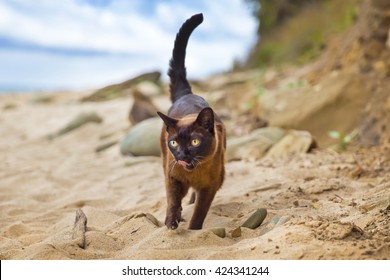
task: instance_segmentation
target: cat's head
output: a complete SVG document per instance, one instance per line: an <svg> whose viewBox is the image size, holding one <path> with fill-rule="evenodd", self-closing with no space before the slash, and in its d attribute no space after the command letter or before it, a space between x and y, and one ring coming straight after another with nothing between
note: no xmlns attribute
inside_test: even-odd
<svg viewBox="0 0 390 280"><path fill-rule="evenodd" d="M159 112L157 114L161 117L165 124L168 135L166 143L176 162L182 166L185 170L190 171L196 168L198 165L207 160L213 155L216 146L216 142L214 124L214 111L208 107L203 109L198 115L190 118L180 119L169 117Z"/></svg>

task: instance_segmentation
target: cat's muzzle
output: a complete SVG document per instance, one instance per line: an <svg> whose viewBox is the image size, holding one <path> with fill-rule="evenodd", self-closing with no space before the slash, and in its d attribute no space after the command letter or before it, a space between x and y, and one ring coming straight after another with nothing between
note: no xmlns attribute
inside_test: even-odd
<svg viewBox="0 0 390 280"><path fill-rule="evenodd" d="M189 162L182 160L177 160L177 163L181 165L186 171L191 171L196 167L191 161Z"/></svg>

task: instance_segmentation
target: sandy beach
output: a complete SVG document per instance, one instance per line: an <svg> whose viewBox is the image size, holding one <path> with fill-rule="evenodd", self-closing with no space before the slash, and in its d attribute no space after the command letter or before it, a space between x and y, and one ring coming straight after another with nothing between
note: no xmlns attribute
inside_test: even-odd
<svg viewBox="0 0 390 280"><path fill-rule="evenodd" d="M57 93L46 103L32 102L37 95L0 95L2 111L0 117L1 153L0 170L0 259L388 259L390 255L389 210L390 185L387 156L381 152L360 150L339 154L320 148L308 154L251 160L230 161L226 164L227 176L224 184L214 200L202 230L196 231L186 230L194 206L184 203L183 217L187 222L181 223L177 231L167 230L164 224L166 202L161 159L157 157L128 157L120 155L118 144L98 153L94 150L104 143L121 139L129 126L127 116L131 100L123 98L102 102L79 102L80 98L88 93ZM51 140L46 137L56 132L78 114L93 111L104 118L102 124L92 123ZM241 234L232 236L232 230L237 229L257 208L267 208L268 214L262 225L256 229L241 228ZM81 247L75 236L74 224L77 209L82 209L88 220L85 235L85 248ZM264 234L259 235L275 216L285 217L287 221ZM226 228L226 237L222 238L213 233L214 228Z"/></svg>

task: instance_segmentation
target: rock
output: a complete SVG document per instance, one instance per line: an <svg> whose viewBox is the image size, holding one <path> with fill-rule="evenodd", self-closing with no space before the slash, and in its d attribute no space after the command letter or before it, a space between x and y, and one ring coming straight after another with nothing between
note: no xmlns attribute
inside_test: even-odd
<svg viewBox="0 0 390 280"><path fill-rule="evenodd" d="M145 73L118 84L110 85L98 90L89 96L82 98L81 102L82 101L88 101L86 102L95 101L103 101L121 97L126 91L130 91L134 87L144 81L148 81L157 85L160 83L160 79L161 73L157 71L155 72Z"/></svg>
<svg viewBox="0 0 390 280"><path fill-rule="evenodd" d="M30 102L33 104L45 104L50 103L54 100L54 96L48 95L37 95L30 99Z"/></svg>
<svg viewBox="0 0 390 280"><path fill-rule="evenodd" d="M96 146L95 152L98 153L103 151L117 144L119 142L116 140L112 141L111 141L98 146L97 148Z"/></svg>
<svg viewBox="0 0 390 280"><path fill-rule="evenodd" d="M284 224L285 223L289 220L289 217L287 216L278 217L280 216L276 216L271 219L271 220L266 226L260 233L260 237L261 236L267 233L273 229Z"/></svg>
<svg viewBox="0 0 390 280"><path fill-rule="evenodd" d="M84 212L80 209L79 208L76 212L76 216L74 224L73 233L72 237L73 239L77 244L80 248L85 249L86 247L86 239L85 234L87 230L87 218Z"/></svg>
<svg viewBox="0 0 390 280"><path fill-rule="evenodd" d="M237 238L241 236L241 227L238 227L234 229L230 232L232 238Z"/></svg>
<svg viewBox="0 0 390 280"><path fill-rule="evenodd" d="M216 235L222 238L225 238L226 236L226 232L225 228L214 228L210 230Z"/></svg>
<svg viewBox="0 0 390 280"><path fill-rule="evenodd" d="M128 132L124 138L121 142L120 147L120 151L123 155L144 156L160 156L160 148L159 139L162 127L162 122L160 118L156 117L157 118L151 118L143 121L133 127L130 128Z"/></svg>
<svg viewBox="0 0 390 280"><path fill-rule="evenodd" d="M376 208L385 209L389 208L390 204L390 188L389 188L390 184L386 183L382 186L384 186L389 189L386 189L385 189L365 198L364 202L359 208L364 211L366 212Z"/></svg>
<svg viewBox="0 0 390 280"><path fill-rule="evenodd" d="M100 116L95 113L82 113L78 115L72 120L63 128L53 135L50 135L49 138L54 138L63 135L84 125L91 122L94 123L101 123L103 120Z"/></svg>
<svg viewBox="0 0 390 280"><path fill-rule="evenodd" d="M288 154L293 155L298 154L305 153L309 151L316 146L315 141L310 133L306 131L300 131L290 130L283 138L270 148L271 149L267 152L267 156L279 156Z"/></svg>
<svg viewBox="0 0 390 280"><path fill-rule="evenodd" d="M227 144L227 149L226 154L228 160L232 160L246 158L253 158L257 159L262 157L270 147L282 138L285 134L285 130L277 127L263 127L265 128L260 128L253 131L248 135L240 137L228 139Z"/></svg>
<svg viewBox="0 0 390 280"><path fill-rule="evenodd" d="M305 130L310 132L314 137L320 146L328 146L332 141L328 135L328 131L334 130L344 133L350 131L351 127L356 127L361 113L366 106L371 95L370 91L365 88L364 80L351 69L347 69L343 71L322 76L320 81L313 87L308 84L301 88L292 89L292 90L280 88L268 91L259 97L259 101L262 109L259 116L260 117L267 120L270 126L283 127L299 130Z"/></svg>
<svg viewBox="0 0 390 280"><path fill-rule="evenodd" d="M260 226L262 222L263 222L267 215L267 210L264 208L260 208L252 214L252 215L240 226L252 229L255 229Z"/></svg>
<svg viewBox="0 0 390 280"><path fill-rule="evenodd" d="M9 104L5 104L2 109L5 111L8 110L13 110L17 108L17 105L13 103L7 103Z"/></svg>
<svg viewBox="0 0 390 280"><path fill-rule="evenodd" d="M136 91L141 93L145 96L146 96L150 97L159 95L162 91L160 86L159 86L154 82L147 80L145 81L143 81L136 85L134 89L134 93Z"/></svg>
<svg viewBox="0 0 390 280"><path fill-rule="evenodd" d="M144 95L142 91L135 90L133 94L134 98L134 101L131 109L129 113L129 119L130 123L134 125L144 120L149 118L156 117L157 115L157 109L154 105L150 98L148 96Z"/></svg>

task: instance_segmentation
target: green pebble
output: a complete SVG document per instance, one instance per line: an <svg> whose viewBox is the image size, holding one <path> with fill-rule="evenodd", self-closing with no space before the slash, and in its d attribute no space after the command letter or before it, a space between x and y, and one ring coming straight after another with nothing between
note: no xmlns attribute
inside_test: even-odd
<svg viewBox="0 0 390 280"><path fill-rule="evenodd" d="M260 208L254 212L254 213L240 226L252 229L255 229L260 226L262 222L263 222L267 215L267 210L264 208Z"/></svg>
<svg viewBox="0 0 390 280"><path fill-rule="evenodd" d="M222 238L225 238L226 237L226 233L225 228L214 228L210 230L216 235Z"/></svg>

